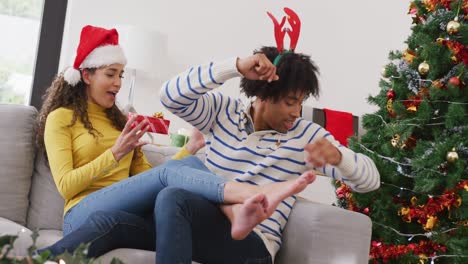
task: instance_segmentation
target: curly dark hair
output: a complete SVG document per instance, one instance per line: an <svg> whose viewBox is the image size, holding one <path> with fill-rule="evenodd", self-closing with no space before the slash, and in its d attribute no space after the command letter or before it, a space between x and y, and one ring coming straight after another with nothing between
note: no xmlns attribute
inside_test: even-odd
<svg viewBox="0 0 468 264"><path fill-rule="evenodd" d="M269 82L260 80L249 80L245 78L242 78L241 83L241 91L245 93L247 97L251 97L255 96L261 99L272 99L277 102L280 98L286 97L291 93L303 93L306 99L311 95L318 99L319 95L319 84L317 76L319 72L318 68L310 58L310 56L298 53L285 53L278 62L276 72L279 77L278 81ZM259 50L255 50L254 53L263 53L272 63L279 53L276 47L270 47L264 46Z"/></svg>
<svg viewBox="0 0 468 264"><path fill-rule="evenodd" d="M73 117L69 127L73 126L77 121L79 119L90 134L97 138L103 135L94 128L88 117L88 105L87 101L86 86L83 81L78 82L75 86L70 85L64 80L63 73L57 75L43 97L43 104L36 121L36 133L37 131L36 143L38 150L43 152L47 161L47 155L45 150L44 137L45 124L48 116L51 112L61 107L64 107L73 110ZM111 121L113 126L118 130L122 131L126 123L127 119L126 117L115 104L110 108L105 110L107 116ZM94 74L97 68L91 68L89 69L82 69Z"/></svg>

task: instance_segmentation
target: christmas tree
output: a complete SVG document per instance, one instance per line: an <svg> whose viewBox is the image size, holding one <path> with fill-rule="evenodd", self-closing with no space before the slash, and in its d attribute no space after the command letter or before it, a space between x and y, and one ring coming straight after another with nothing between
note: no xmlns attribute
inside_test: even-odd
<svg viewBox="0 0 468 264"><path fill-rule="evenodd" d="M390 52L388 64L383 67L379 94L368 98L369 103L379 106L377 112L363 116L363 125L367 132L359 140L351 139L350 146L353 150L367 154L375 161L381 176L381 188L375 191L363 194L354 192L342 182L335 182L338 206L366 214L372 219L373 225L370 258L370 263L468 263L468 70L468 0L415 0L410 3L409 14L413 17L412 31L406 42L407 50Z"/></svg>

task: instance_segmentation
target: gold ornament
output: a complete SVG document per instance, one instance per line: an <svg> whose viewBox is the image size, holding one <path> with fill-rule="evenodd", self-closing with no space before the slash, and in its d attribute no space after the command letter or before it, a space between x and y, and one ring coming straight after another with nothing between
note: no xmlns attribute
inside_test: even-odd
<svg viewBox="0 0 468 264"><path fill-rule="evenodd" d="M425 61L418 65L418 70L420 74L425 75L429 72L430 68L429 64Z"/></svg>
<svg viewBox="0 0 468 264"><path fill-rule="evenodd" d="M426 264L427 260L428 260L427 256L423 254L419 254L420 260L419 258L419 263L417 264Z"/></svg>
<svg viewBox="0 0 468 264"><path fill-rule="evenodd" d="M454 147L449 153L448 151L446 158L448 162L452 163L456 162L459 158L458 154L455 149Z"/></svg>
<svg viewBox="0 0 468 264"><path fill-rule="evenodd" d="M428 217L425 227L424 225L424 229L427 230L425 231L432 230L435 225L437 222L437 217L435 216L429 216L429 219Z"/></svg>
<svg viewBox="0 0 468 264"><path fill-rule="evenodd" d="M389 99L387 102L387 103L386 107L390 115L392 116L394 115L393 106L393 99Z"/></svg>
<svg viewBox="0 0 468 264"><path fill-rule="evenodd" d="M407 111L412 112L413 112L413 113L417 111L417 107L413 105L413 106L408 107L407 110Z"/></svg>
<svg viewBox="0 0 468 264"><path fill-rule="evenodd" d="M384 67L386 66L382 67L381 72L382 77L387 78L389 77L387 71L386 72L386 67Z"/></svg>
<svg viewBox="0 0 468 264"><path fill-rule="evenodd" d="M457 17L452 21L450 21L447 25L447 32L450 34L455 34L459 32L460 26L460 22L459 24L458 19Z"/></svg>
<svg viewBox="0 0 468 264"><path fill-rule="evenodd" d="M400 143L399 140L400 142L400 135L396 134L395 134L392 139L391 142L392 146L394 147L398 147Z"/></svg>
<svg viewBox="0 0 468 264"><path fill-rule="evenodd" d="M399 215L405 216L409 214L410 210L408 207L402 207L399 212Z"/></svg>
<svg viewBox="0 0 468 264"><path fill-rule="evenodd" d="M394 100L390 98L387 102L387 103L386 107L389 112L393 110L392 107L393 101Z"/></svg>
<svg viewBox="0 0 468 264"><path fill-rule="evenodd" d="M418 57L417 56L417 53L415 51L408 49L403 52L403 56L404 60L405 60L409 63L411 64L413 62L414 58Z"/></svg>
<svg viewBox="0 0 468 264"><path fill-rule="evenodd" d="M402 220L406 222L407 223L411 223L412 220L410 214L409 216L410 210L410 208L408 207L403 207L398 211L398 215L401 216L402 216Z"/></svg>
<svg viewBox="0 0 468 264"><path fill-rule="evenodd" d="M425 6L427 11L431 12L435 10L436 5L435 1L427 0L423 0L423 2Z"/></svg>

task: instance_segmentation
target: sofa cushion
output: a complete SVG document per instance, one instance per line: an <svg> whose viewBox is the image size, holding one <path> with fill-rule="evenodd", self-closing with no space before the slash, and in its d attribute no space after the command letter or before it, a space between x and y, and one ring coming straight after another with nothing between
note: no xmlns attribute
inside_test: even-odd
<svg viewBox="0 0 468 264"><path fill-rule="evenodd" d="M37 248L40 249L50 246L55 243L63 237L63 232L60 230L52 230L44 229L39 231L39 237L37 238L36 245Z"/></svg>
<svg viewBox="0 0 468 264"><path fill-rule="evenodd" d="M180 148L176 147L162 146L158 146L150 144L146 144L142 149L145 155L152 166L155 167L171 159L173 155L177 153L178 152ZM205 155L204 148L196 152L196 156L201 159L199 160L205 161Z"/></svg>
<svg viewBox="0 0 468 264"><path fill-rule="evenodd" d="M37 112L35 108L29 106L0 104L0 182L0 216L11 220L22 225L26 222L28 203L28 198L31 182L31 178L33 167L35 147L34 142L34 124Z"/></svg>
<svg viewBox="0 0 468 264"><path fill-rule="evenodd" d="M55 184L49 168L46 164L45 156L42 151L38 151L35 163L30 194L30 204L27 221L27 225L31 230L40 229L51 229L62 230L63 220L64 200L59 193Z"/></svg>

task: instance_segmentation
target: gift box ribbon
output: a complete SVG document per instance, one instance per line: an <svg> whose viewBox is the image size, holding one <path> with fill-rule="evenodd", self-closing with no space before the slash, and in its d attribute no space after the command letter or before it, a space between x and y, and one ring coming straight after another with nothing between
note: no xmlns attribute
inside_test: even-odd
<svg viewBox="0 0 468 264"><path fill-rule="evenodd" d="M127 114L129 119L136 115L137 116L135 120L131 125L132 128L136 127L138 124L144 120L146 120L149 127L148 132L163 134L168 134L168 130L170 122L171 121L162 118L158 118L154 117L139 115L135 113L131 113Z"/></svg>

